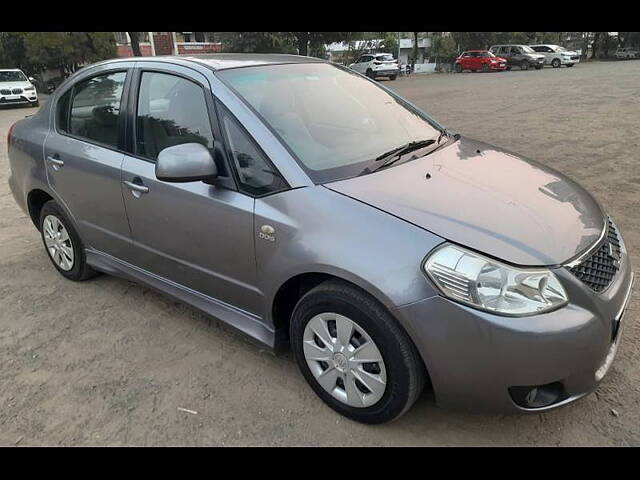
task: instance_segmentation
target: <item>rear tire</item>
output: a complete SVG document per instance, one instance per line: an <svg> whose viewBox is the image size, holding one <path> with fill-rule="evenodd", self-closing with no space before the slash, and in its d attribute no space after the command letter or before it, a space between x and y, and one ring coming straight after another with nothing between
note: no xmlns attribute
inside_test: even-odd
<svg viewBox="0 0 640 480"><path fill-rule="evenodd" d="M393 75L388 78L392 81L396 80L397 76L398 75Z"/></svg>
<svg viewBox="0 0 640 480"><path fill-rule="evenodd" d="M312 289L300 299L293 312L290 325L290 338L294 357L303 375L316 394L331 408L350 419L367 424L378 424L394 420L404 414L416 400L422 391L425 383L425 369L413 343L383 306L363 291L341 280L329 280ZM365 352L366 345L366 359L380 359L364 363L354 352ZM359 383L358 376L370 385Z"/></svg>
<svg viewBox="0 0 640 480"><path fill-rule="evenodd" d="M87 264L84 246L74 226L60 207L54 200L50 200L41 209L39 223L41 236L45 249L51 262L61 275L72 281L84 281L98 274Z"/></svg>
<svg viewBox="0 0 640 480"><path fill-rule="evenodd" d="M483 64L481 70L484 74L485 73L489 72L489 66L487 64Z"/></svg>
<svg viewBox="0 0 640 480"><path fill-rule="evenodd" d="M366 75L368 78L375 79L375 77L373 71L371 69L367 69L366 71Z"/></svg>
<svg viewBox="0 0 640 480"><path fill-rule="evenodd" d="M575 65L573 64L567 64L566 66L569 68L573 67Z"/></svg>

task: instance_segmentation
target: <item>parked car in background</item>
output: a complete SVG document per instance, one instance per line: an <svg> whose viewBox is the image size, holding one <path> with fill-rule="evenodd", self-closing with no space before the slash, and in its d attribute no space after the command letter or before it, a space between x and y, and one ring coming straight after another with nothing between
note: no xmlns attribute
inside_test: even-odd
<svg viewBox="0 0 640 480"><path fill-rule="evenodd" d="M39 106L37 90L33 83L36 79L29 78L19 69L2 69L0 72L0 105L22 105Z"/></svg>
<svg viewBox="0 0 640 480"><path fill-rule="evenodd" d="M544 55L537 53L528 46L526 45L495 45L488 50L495 55L507 59L507 70L509 70L513 67L516 66L523 70L528 70L531 66L538 70L543 68L545 61Z"/></svg>
<svg viewBox="0 0 640 480"><path fill-rule="evenodd" d="M568 50L561 46L549 44L541 44L537 45L530 45L531 49L540 54L544 55L546 65L550 65L555 68L559 68L563 65L568 67L572 67L580 61L580 56L577 52Z"/></svg>
<svg viewBox="0 0 640 480"><path fill-rule="evenodd" d="M82 281L101 271L145 284L220 319L276 352L290 346L300 371L316 394L337 412L367 424L393 420L407 411L428 382L439 405L505 412L539 412L570 403L594 390L611 366L618 347L633 282L632 266L620 230L590 193L555 170L512 152L451 132L397 94L344 67L308 57L286 55L226 54L183 57L141 57L112 60L85 67L60 85L43 109L11 126L8 134L9 184L15 200L37 228L51 265L67 280Z"/></svg>
<svg viewBox="0 0 640 480"><path fill-rule="evenodd" d="M497 56L486 50L471 50L463 52L456 60L454 69L457 73L466 70L487 72L492 71L501 71L506 69L507 65L507 60Z"/></svg>
<svg viewBox="0 0 640 480"><path fill-rule="evenodd" d="M633 47L624 47L622 48L618 48L614 56L618 59L635 59L640 58L640 51Z"/></svg>
<svg viewBox="0 0 640 480"><path fill-rule="evenodd" d="M371 78L386 77L392 80L396 79L400 72L397 59L396 61L392 54L384 53L377 53L373 54L364 54L354 63L348 66L352 69Z"/></svg>

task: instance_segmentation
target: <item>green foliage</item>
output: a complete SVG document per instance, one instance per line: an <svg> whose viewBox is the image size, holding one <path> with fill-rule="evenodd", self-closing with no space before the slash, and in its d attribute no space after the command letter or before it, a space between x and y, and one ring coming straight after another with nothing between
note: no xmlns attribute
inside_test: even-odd
<svg viewBox="0 0 640 480"><path fill-rule="evenodd" d="M397 33L386 32L388 33L384 37L382 47L386 53L390 53L393 54L394 58L397 58L398 52L398 46L399 48L398 42Z"/></svg>
<svg viewBox="0 0 640 480"><path fill-rule="evenodd" d="M66 77L84 64L110 58L116 55L115 39L111 32L5 32L0 35L0 60L3 65L21 68L28 74L37 74L48 68L59 70L62 77Z"/></svg>
<svg viewBox="0 0 640 480"><path fill-rule="evenodd" d="M296 53L296 48L294 40L291 36L284 32L226 32L221 38L225 52L246 53Z"/></svg>

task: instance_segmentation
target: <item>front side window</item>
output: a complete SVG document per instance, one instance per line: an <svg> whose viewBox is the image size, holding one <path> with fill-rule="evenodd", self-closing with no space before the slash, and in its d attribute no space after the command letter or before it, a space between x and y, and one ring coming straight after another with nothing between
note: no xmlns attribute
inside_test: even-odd
<svg viewBox="0 0 640 480"><path fill-rule="evenodd" d="M400 99L377 85L348 70L324 63L304 63L300 64L270 65L223 70L215 73L252 106L297 158L314 182L320 183L363 173L366 167L378 165L376 158L393 149L413 141L437 139L441 128L426 116L412 109Z"/></svg>
<svg viewBox="0 0 640 480"><path fill-rule="evenodd" d="M223 117L223 124L232 159L237 173L241 189L253 195L262 195L281 190L287 186L279 174L236 120L225 110Z"/></svg>
<svg viewBox="0 0 640 480"><path fill-rule="evenodd" d="M160 152L167 147L187 143L200 143L209 149L213 149L213 135L203 90L201 86L187 79L174 75L156 72L143 72L139 92L136 121L136 154L155 160Z"/></svg>
<svg viewBox="0 0 640 480"><path fill-rule="evenodd" d="M68 125L60 124L62 130L75 136L80 137L111 147L118 147L118 122L122 93L127 72L114 72L93 77L75 84L72 91L73 95ZM64 105L59 105L62 109L64 112ZM59 108L59 114L64 115L61 111Z"/></svg>

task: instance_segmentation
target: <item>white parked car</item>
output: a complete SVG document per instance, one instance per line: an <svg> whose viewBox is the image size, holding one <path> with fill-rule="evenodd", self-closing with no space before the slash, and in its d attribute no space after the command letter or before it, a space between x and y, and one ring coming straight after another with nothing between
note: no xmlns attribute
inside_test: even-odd
<svg viewBox="0 0 640 480"><path fill-rule="evenodd" d="M28 78L20 69L0 69L0 105L19 104L27 104L33 106L39 106L38 96L35 87L33 84L34 78Z"/></svg>
<svg viewBox="0 0 640 480"><path fill-rule="evenodd" d="M555 68L559 68L564 65L571 67L580 61L580 56L578 52L574 51L570 51L561 46L549 44L541 44L537 45L529 45L536 53L544 54L545 58L545 65L550 65Z"/></svg>
<svg viewBox="0 0 640 480"><path fill-rule="evenodd" d="M615 55L617 59L633 59L640 58L640 52L638 49L631 47L625 47L623 48L618 48Z"/></svg>
<svg viewBox="0 0 640 480"><path fill-rule="evenodd" d="M377 53L373 54L364 54L354 63L348 67L371 78L383 77L387 77L391 80L395 80L400 72L398 61L394 58L392 54L384 53Z"/></svg>

